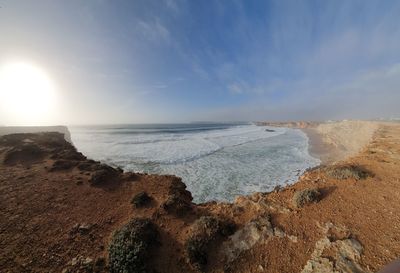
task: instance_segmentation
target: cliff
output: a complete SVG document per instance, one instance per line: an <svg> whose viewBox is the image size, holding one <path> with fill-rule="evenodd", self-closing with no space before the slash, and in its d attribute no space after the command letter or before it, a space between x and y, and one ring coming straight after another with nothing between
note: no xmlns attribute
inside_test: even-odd
<svg viewBox="0 0 400 273"><path fill-rule="evenodd" d="M380 124L371 141L360 153L337 164L315 168L304 174L296 184L267 193L255 193L250 196L240 196L232 203L209 202L202 204L195 204L181 179L176 177L125 172L86 158L58 133L37 133L4 135L0 139L0 268L6 272L290 272L374 272L400 255L398 240L400 236L400 209L398 192L400 172L400 126Z"/></svg>
<svg viewBox="0 0 400 273"><path fill-rule="evenodd" d="M301 129L306 128L311 128L315 127L322 122L316 122L302 121L298 121L278 122L272 122L264 121L260 121L255 123L256 125L261 126L281 127L292 128L297 128Z"/></svg>
<svg viewBox="0 0 400 273"><path fill-rule="evenodd" d="M71 143L71 136L69 131L67 127L65 126L0 126L0 136L4 135L20 133L30 133L51 132L58 132L64 135L65 140L66 140Z"/></svg>

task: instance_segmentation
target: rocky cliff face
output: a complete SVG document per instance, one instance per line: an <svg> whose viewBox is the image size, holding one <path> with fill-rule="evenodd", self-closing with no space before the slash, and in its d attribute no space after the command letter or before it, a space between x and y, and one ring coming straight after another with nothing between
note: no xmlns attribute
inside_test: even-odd
<svg viewBox="0 0 400 273"><path fill-rule="evenodd" d="M67 127L65 126L0 126L0 136L5 135L13 134L30 133L51 132L57 132L63 134L65 139L66 140L71 143L71 136L69 131Z"/></svg>
<svg viewBox="0 0 400 273"><path fill-rule="evenodd" d="M269 122L266 121L262 122L256 122L256 125L261 126L283 127L292 128L298 128L302 129L307 128L313 128L317 126L321 122L311 122L305 121L287 122Z"/></svg>
<svg viewBox="0 0 400 273"><path fill-rule="evenodd" d="M398 166L400 158L394 156L393 151L400 152L400 127L386 127L379 130L370 147L356 158L328 167L321 166L309 171L294 185L267 193L255 193L249 196L240 196L232 203L210 202L196 205L180 178L167 175L150 175L123 171L89 159L80 153L58 133L13 134L0 137L0 267L7 272L290 272L373 272L400 254L396 238L400 238L398 226L400 211L395 177L400 177ZM392 154L385 152L389 136ZM368 175L352 174L359 170L366 171Z"/></svg>

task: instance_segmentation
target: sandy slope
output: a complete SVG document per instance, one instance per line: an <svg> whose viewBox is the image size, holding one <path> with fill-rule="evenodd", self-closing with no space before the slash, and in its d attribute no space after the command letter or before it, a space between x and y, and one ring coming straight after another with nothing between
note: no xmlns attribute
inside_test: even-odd
<svg viewBox="0 0 400 273"><path fill-rule="evenodd" d="M158 242L147 256L146 262L147 272L199 272L189 260L186 245L195 232L194 225L201 216L213 216L221 222L233 224L229 233L223 232L202 247L207 262L203 267L204 272L375 272L387 263L400 256L400 192L400 124L378 124L370 142L366 139L364 148L351 139L361 136L351 131L372 133L370 128L354 122L322 127L321 131L339 148L345 147L349 151L361 150L358 154L335 165L309 170L296 184L272 193L256 193L250 196L238 197L234 203L217 203L193 204L181 181L177 177L123 173L87 159L78 153L59 136L38 134L0 138L0 268L5 272L107 272L108 247L112 232L131 219L141 217L149 218L158 229ZM317 189L321 192L320 201L300 207L294 206L293 199L295 193L305 189ZM358 180L354 178L336 178L330 175L331 171L344 167L352 166L366 170L369 176ZM134 207L130 202L132 197L144 190L152 199L145 207ZM92 182L99 170L106 170L112 174L97 183ZM21 149L32 144L40 149Z"/></svg>
<svg viewBox="0 0 400 273"><path fill-rule="evenodd" d="M344 159L350 156L356 155L363 147L369 143L374 133L379 127L379 122L363 121L340 121L342 122L324 123L320 124L313 129L320 135L324 143L329 146L332 152L331 158L335 161Z"/></svg>

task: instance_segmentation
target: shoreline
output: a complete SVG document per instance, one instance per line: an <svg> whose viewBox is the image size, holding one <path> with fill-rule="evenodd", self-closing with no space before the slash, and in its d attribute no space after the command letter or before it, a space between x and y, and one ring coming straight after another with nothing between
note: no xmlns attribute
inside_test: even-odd
<svg viewBox="0 0 400 273"><path fill-rule="evenodd" d="M194 134L181 134L177 137L168 135L168 142L157 135L145 134L149 139L158 139L153 146L160 150L159 155L149 145L144 137L133 135L129 142L125 142L120 135L114 136L112 129L106 132L107 143L91 143L84 142L97 134L97 132L81 130L75 135L71 128L75 146L85 154L112 166L118 166L126 171L137 171L155 174L171 174L181 177L191 192L196 203L211 201L232 202L237 195L250 195L256 192L268 192L278 185L282 186L295 183L304 171L319 164L319 160L309 155L308 148L308 137L298 129L273 128L268 129L253 125L227 127L230 130L217 130L207 131L200 130ZM107 150L107 145L115 145L120 148ZM164 153L163 147L168 148L168 154ZM185 139L181 144L180 137ZM144 153L137 153L143 149ZM140 161L148 163L142 165ZM114 160L121 158L125 160Z"/></svg>
<svg viewBox="0 0 400 273"><path fill-rule="evenodd" d="M309 138L309 154L320 159L322 165L327 165L346 160L360 153L372 140L373 136L378 128L383 124L382 122L366 121L344 121L340 122L325 123L315 124L311 124L308 126L299 127Z"/></svg>
<svg viewBox="0 0 400 273"><path fill-rule="evenodd" d="M160 244L147 254L144 262L148 269L160 272L167 268L172 272L197 272L196 266L201 266L205 272L225 272L228 266L230 272L292 272L314 273L324 270L340 270L344 267L364 272L374 272L400 255L400 250L396 238L400 239L400 212L399 195L397 190L400 174L400 125L380 124L369 143L362 151L335 164L313 168L302 175L297 182L269 193L255 193L249 196L238 196L233 203L213 202L194 204L184 184L176 176L126 173L87 159L55 135L31 134L20 140L0 141L0 193L4 201L0 213L5 220L0 222L0 241L6 242L0 253L0 267L17 273L26 270L45 271L84 272L84 268L88 267L97 272L107 272L110 265L108 247L114 231L119 229L132 219L146 218L156 226ZM203 234L198 234L197 226L205 219L213 219L223 226L229 224L229 233L221 233L208 230L205 234L213 234L212 239ZM341 130L338 124L331 125L344 135L340 140L348 140L348 136L355 137L361 125L370 128L368 124L344 123ZM197 256L189 256L187 246L193 236L202 240L199 251L208 258L205 263ZM295 202L297 193L312 190L318 192L318 197L299 207ZM13 149L27 143L38 145L38 157L32 158L31 153ZM132 206L132 198L144 192L151 198L144 206ZM316 141L323 141L320 134L311 139L313 152L319 149ZM345 144L351 152L357 149L351 141ZM102 269L94 270L97 264L103 264ZM46 256L55 258L41 259Z"/></svg>
<svg viewBox="0 0 400 273"><path fill-rule="evenodd" d="M309 128L304 128L299 130L303 131L307 136L308 138L308 151L311 156L320 160L320 164L318 165L325 165L333 162L328 158L332 158L331 157L334 152L333 149L326 145L323 141L323 137L319 134L313 129Z"/></svg>

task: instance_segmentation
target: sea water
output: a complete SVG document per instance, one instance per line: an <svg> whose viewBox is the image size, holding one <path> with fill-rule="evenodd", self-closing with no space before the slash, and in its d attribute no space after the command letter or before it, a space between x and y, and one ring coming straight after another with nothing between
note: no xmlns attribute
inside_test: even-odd
<svg viewBox="0 0 400 273"><path fill-rule="evenodd" d="M90 158L115 166L119 166L126 171L143 172L157 174L173 174L181 177L193 195L195 203L213 200L226 201L232 201L236 195L245 195L257 192L271 191L275 186L293 183L305 169L319 164L319 160L309 155L308 150L308 138L302 131L297 129L264 127L251 124L215 124L196 123L192 124L149 124L135 125L70 127L72 140L77 149Z"/></svg>

